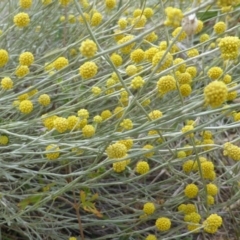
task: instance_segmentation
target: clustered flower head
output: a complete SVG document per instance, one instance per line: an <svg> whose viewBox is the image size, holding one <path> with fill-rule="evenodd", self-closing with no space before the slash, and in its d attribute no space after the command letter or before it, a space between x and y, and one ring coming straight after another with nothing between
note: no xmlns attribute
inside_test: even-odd
<svg viewBox="0 0 240 240"><path fill-rule="evenodd" d="M118 158L116 159L123 158L127 153L127 149L125 145L121 143L116 143L109 145L106 150L107 156L111 159Z"/></svg>
<svg viewBox="0 0 240 240"><path fill-rule="evenodd" d="M125 68L127 69L125 70L127 75L130 76L132 76L136 74L138 69L137 68L135 65L129 65Z"/></svg>
<svg viewBox="0 0 240 240"><path fill-rule="evenodd" d="M59 2L62 6L66 7L72 0L59 0Z"/></svg>
<svg viewBox="0 0 240 240"><path fill-rule="evenodd" d="M79 110L78 111L78 117L80 117L80 119L88 119L89 117L89 111L86 109L81 109Z"/></svg>
<svg viewBox="0 0 240 240"><path fill-rule="evenodd" d="M176 89L176 80L170 75L166 75L168 76L164 76L159 79L157 83L157 87L160 94L165 94Z"/></svg>
<svg viewBox="0 0 240 240"><path fill-rule="evenodd" d="M150 150L154 148L153 145L149 144L145 144L147 145L144 145L143 149L148 151L150 152L146 153L143 155L147 158L149 158L153 156L154 155L154 151L149 151Z"/></svg>
<svg viewBox="0 0 240 240"><path fill-rule="evenodd" d="M191 49L187 51L187 56L191 58L199 55L199 51L195 48Z"/></svg>
<svg viewBox="0 0 240 240"><path fill-rule="evenodd" d="M152 62L152 60L155 54L159 51L158 48L154 47L151 47L149 48L145 51L144 56L145 60L150 61L148 62Z"/></svg>
<svg viewBox="0 0 240 240"><path fill-rule="evenodd" d="M200 167L201 167L202 175L204 179L214 180L216 175L215 171L214 170L214 164L210 161L202 161ZM196 166L193 167L198 168L197 163Z"/></svg>
<svg viewBox="0 0 240 240"><path fill-rule="evenodd" d="M92 16L91 20L90 24L91 22L91 26L95 27L101 24L103 18L102 14L96 11L97 12L94 12Z"/></svg>
<svg viewBox="0 0 240 240"><path fill-rule="evenodd" d="M224 156L228 156L233 159L233 160L238 161L240 160L240 147L237 146L229 142L226 142L223 146L224 151L223 152Z"/></svg>
<svg viewBox="0 0 240 240"><path fill-rule="evenodd" d="M147 18L151 18L154 14L154 12L152 8L148 7L143 10L143 15Z"/></svg>
<svg viewBox="0 0 240 240"><path fill-rule="evenodd" d="M123 60L121 56L119 54L113 53L110 57L111 60L113 64L117 67L121 65L122 65Z"/></svg>
<svg viewBox="0 0 240 240"><path fill-rule="evenodd" d="M109 110L105 110L101 112L101 116L103 120L105 120L109 119L112 115L111 111Z"/></svg>
<svg viewBox="0 0 240 240"><path fill-rule="evenodd" d="M138 63L144 60L144 51L142 49L138 48L131 52L130 57L130 58L134 63Z"/></svg>
<svg viewBox="0 0 240 240"><path fill-rule="evenodd" d="M238 37L228 36L221 39L218 45L220 49L221 55L221 57L225 60L233 60L237 59L237 58L239 54L240 43L240 39Z"/></svg>
<svg viewBox="0 0 240 240"><path fill-rule="evenodd" d="M68 123L68 130L77 130L80 126L79 127L80 120L77 116L73 115L70 116L69 115L67 119Z"/></svg>
<svg viewBox="0 0 240 240"><path fill-rule="evenodd" d="M95 134L95 130L94 126L90 125L85 125L82 129L82 133L84 137L89 138L91 137Z"/></svg>
<svg viewBox="0 0 240 240"><path fill-rule="evenodd" d="M152 110L154 111L151 111L148 115L151 120L154 120L162 117L162 115L163 115L161 111L157 110Z"/></svg>
<svg viewBox="0 0 240 240"><path fill-rule="evenodd" d="M135 42L131 42L133 43L130 43L125 46L120 48L121 53L125 54L129 54L131 51L135 44ZM118 43L120 45L125 44L130 41L134 38L133 35L129 35L127 36L126 36L119 40Z"/></svg>
<svg viewBox="0 0 240 240"><path fill-rule="evenodd" d="M195 198L197 195L199 190L197 186L198 185L192 184L188 184L185 188L184 192L186 197L191 198Z"/></svg>
<svg viewBox="0 0 240 240"><path fill-rule="evenodd" d="M82 55L88 58L89 58L93 57L96 53L97 49L97 46L94 41L93 41L89 39L86 40L81 43L80 49L79 49Z"/></svg>
<svg viewBox="0 0 240 240"><path fill-rule="evenodd" d="M46 155L47 159L52 160L56 160L60 155L60 148L55 144L51 144L47 146L46 149L46 153L47 151Z"/></svg>
<svg viewBox="0 0 240 240"><path fill-rule="evenodd" d="M118 20L118 24L119 28L123 30L124 29L127 27L128 22L126 18L121 18Z"/></svg>
<svg viewBox="0 0 240 240"><path fill-rule="evenodd" d="M186 72L190 74L192 77L192 78L196 77L197 73L197 68L193 66L188 67L186 68Z"/></svg>
<svg viewBox="0 0 240 240"><path fill-rule="evenodd" d="M147 240L157 240L157 237L155 235L151 234L150 234L144 239Z"/></svg>
<svg viewBox="0 0 240 240"><path fill-rule="evenodd" d="M159 72L164 70L171 66L173 62L173 58L171 54L168 51L166 54L166 51L161 51L157 52L154 56L152 60L152 63L153 67L157 66L161 61L161 63L158 69L156 70Z"/></svg>
<svg viewBox="0 0 240 240"><path fill-rule="evenodd" d="M193 204L182 204L178 206L178 211L184 213L186 215L188 215L192 213L197 212L197 209L195 205Z"/></svg>
<svg viewBox="0 0 240 240"><path fill-rule="evenodd" d="M204 95L206 104L210 105L212 107L218 107L220 106L226 101L227 97L228 91L227 87L225 83L220 81L214 81L210 83L204 88Z"/></svg>
<svg viewBox="0 0 240 240"><path fill-rule="evenodd" d="M131 87L136 90L141 88L144 84L145 83L144 79L140 76L136 76L138 77L134 77L131 82Z"/></svg>
<svg viewBox="0 0 240 240"><path fill-rule="evenodd" d="M32 3L32 0L19 0L19 4L21 8L27 9L31 7Z"/></svg>
<svg viewBox="0 0 240 240"><path fill-rule="evenodd" d="M223 70L219 67L211 67L208 71L207 73L210 79L211 78L212 80L216 80L223 74Z"/></svg>
<svg viewBox="0 0 240 240"><path fill-rule="evenodd" d="M1 81L1 85L2 89L7 90L9 90L13 88L13 80L12 82L11 78L7 77L4 77Z"/></svg>
<svg viewBox="0 0 240 240"><path fill-rule="evenodd" d="M68 66L69 62L67 58L63 57L61 57L57 58L53 63L53 67L57 70L60 70L65 67Z"/></svg>
<svg viewBox="0 0 240 240"><path fill-rule="evenodd" d="M0 67L2 67L6 65L9 59L9 56L7 51L3 49L0 49Z"/></svg>
<svg viewBox="0 0 240 240"><path fill-rule="evenodd" d="M125 160L119 161L113 163L113 170L118 173L123 172L126 168L129 163L130 163L130 158L129 160Z"/></svg>
<svg viewBox="0 0 240 240"><path fill-rule="evenodd" d="M183 27L178 27L172 32L172 36L175 38L176 36L178 41L184 41L182 40L186 39L187 35L186 32L181 28Z"/></svg>
<svg viewBox="0 0 240 240"><path fill-rule="evenodd" d="M30 22L30 18L28 14L23 12L20 12L22 13L17 13L19 14L15 15L13 20L15 25L20 28L22 28L28 26Z"/></svg>
<svg viewBox="0 0 240 240"><path fill-rule="evenodd" d="M126 130L131 130L133 127L133 123L131 119L123 119L123 120L120 124L121 127Z"/></svg>
<svg viewBox="0 0 240 240"><path fill-rule="evenodd" d="M39 104L41 104L43 106L48 106L50 104L51 100L49 95L47 94L43 94L39 96L38 100Z"/></svg>
<svg viewBox="0 0 240 240"><path fill-rule="evenodd" d="M177 8L169 7L168 6L165 10L165 13L167 17L166 21L163 23L167 26L171 26L175 28L180 26L181 22L183 18L183 14L181 10Z"/></svg>
<svg viewBox="0 0 240 240"><path fill-rule="evenodd" d="M210 183L206 185L207 191L208 194L212 196L213 196L217 195L218 191L218 187L214 184L212 183Z"/></svg>
<svg viewBox="0 0 240 240"><path fill-rule="evenodd" d="M127 150L131 149L133 145L133 139L129 138L126 139L117 141L119 142L118 143L124 144L126 146Z"/></svg>
<svg viewBox="0 0 240 240"><path fill-rule="evenodd" d="M139 161L136 166L136 172L141 175L143 174L147 174L145 173L149 172L150 168L148 163L145 161Z"/></svg>
<svg viewBox="0 0 240 240"><path fill-rule="evenodd" d="M34 62L34 57L32 53L30 52L25 52L21 54L20 53L19 60L20 65L24 65L29 66Z"/></svg>
<svg viewBox="0 0 240 240"><path fill-rule="evenodd" d="M151 42L151 43L156 41L158 39L158 35L153 31L154 32L149 33L144 39L149 42Z"/></svg>
<svg viewBox="0 0 240 240"><path fill-rule="evenodd" d="M24 100L20 102L19 107L20 112L25 113L23 114L28 114L32 112L33 108L33 105L31 101L29 100Z"/></svg>
<svg viewBox="0 0 240 240"><path fill-rule="evenodd" d="M185 133L193 130L194 128L194 126L192 125L187 125L189 124L185 125L186 126L182 127L181 131L183 132L181 133ZM185 135L188 137L194 137L194 133L189 133L191 134Z"/></svg>
<svg viewBox="0 0 240 240"><path fill-rule="evenodd" d="M192 90L191 86L189 85L191 84L184 84L180 85L180 92L183 97L187 97L191 94Z"/></svg>
<svg viewBox="0 0 240 240"><path fill-rule="evenodd" d="M175 60L174 58L173 65L179 65L175 67L176 71L180 71L178 72L183 73L186 71L186 64L184 60L185 59L180 58L176 58Z"/></svg>
<svg viewBox="0 0 240 240"><path fill-rule="evenodd" d="M181 73L177 72L176 73L178 82L180 85L187 84L191 84L192 82L192 77L190 73L186 72Z"/></svg>
<svg viewBox="0 0 240 240"><path fill-rule="evenodd" d="M210 233L215 233L219 230L218 229L222 224L222 220L221 216L220 216L216 214L212 214L203 222L204 230L205 232Z"/></svg>
<svg viewBox="0 0 240 240"><path fill-rule="evenodd" d="M155 206L154 203L150 202L148 202L144 204L143 208L143 212L148 215L149 215L153 214L155 210Z"/></svg>
<svg viewBox="0 0 240 240"><path fill-rule="evenodd" d="M28 67L29 66L23 65L19 65L16 70L15 73L17 77L21 78L27 75L30 71Z"/></svg>
<svg viewBox="0 0 240 240"><path fill-rule="evenodd" d="M171 220L169 218L163 217L161 217L157 219L155 223L156 226L159 231L166 231L170 229L171 227Z"/></svg>
<svg viewBox="0 0 240 240"><path fill-rule="evenodd" d="M132 20L132 24L134 28L143 28L145 25L147 21L147 17L146 19L145 15L141 15L136 17Z"/></svg>
<svg viewBox="0 0 240 240"><path fill-rule="evenodd" d="M7 145L9 143L9 139L8 136L4 135L0 135L0 145Z"/></svg>
<svg viewBox="0 0 240 240"><path fill-rule="evenodd" d="M80 66L79 71L80 76L84 79L88 79L93 77L97 74L98 68L98 67L94 62L90 61L86 62L82 65Z"/></svg>
<svg viewBox="0 0 240 240"><path fill-rule="evenodd" d="M200 40L201 43L208 41L210 38L211 37L207 34L205 33L201 35L199 40Z"/></svg>
<svg viewBox="0 0 240 240"><path fill-rule="evenodd" d="M220 7L230 7L238 5L240 2L239 0L218 0L217 3Z"/></svg>
<svg viewBox="0 0 240 240"><path fill-rule="evenodd" d="M72 24L74 24L76 21L76 19L74 15L72 14L71 13L68 17L68 22Z"/></svg>
<svg viewBox="0 0 240 240"><path fill-rule="evenodd" d="M60 133L61 133L65 132L68 128L68 122L66 118L61 117L57 117L54 121L54 128Z"/></svg>
<svg viewBox="0 0 240 240"><path fill-rule="evenodd" d="M101 94L102 91L101 88L97 87L98 86L93 86L91 90L92 93L96 96L100 94Z"/></svg>
<svg viewBox="0 0 240 240"><path fill-rule="evenodd" d="M43 123L45 127L49 130L52 130L54 127L54 120L58 117L55 115L48 117L45 115L43 115L42 118Z"/></svg>
<svg viewBox="0 0 240 240"><path fill-rule="evenodd" d="M226 28L226 23L221 21L219 22L217 22L214 26L214 32L218 34L220 34L224 32L225 32Z"/></svg>

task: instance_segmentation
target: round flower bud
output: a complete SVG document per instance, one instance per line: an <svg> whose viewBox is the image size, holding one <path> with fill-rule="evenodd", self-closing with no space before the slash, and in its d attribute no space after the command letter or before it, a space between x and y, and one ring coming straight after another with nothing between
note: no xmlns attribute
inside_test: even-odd
<svg viewBox="0 0 240 240"><path fill-rule="evenodd" d="M43 94L39 96L38 101L41 105L46 106L48 106L50 104L51 100L48 94Z"/></svg>
<svg viewBox="0 0 240 240"><path fill-rule="evenodd" d="M51 144L46 147L46 152L50 152L48 153L46 153L46 155L47 159L51 160L55 160L59 157L60 153L60 148L55 144Z"/></svg>
<svg viewBox="0 0 240 240"><path fill-rule="evenodd" d="M163 217L159 218L158 218L155 223L156 226L159 231L165 231L169 230L171 226L171 222L169 218Z"/></svg>
<svg viewBox="0 0 240 240"><path fill-rule="evenodd" d="M30 52L26 52L22 53L19 57L19 61L20 65L24 65L29 66L34 62L34 57L32 53Z"/></svg>
<svg viewBox="0 0 240 240"><path fill-rule="evenodd" d="M13 85L13 81L10 79L12 78L6 77L1 80L1 85L2 89L7 90L12 89Z"/></svg>
<svg viewBox="0 0 240 240"><path fill-rule="evenodd" d="M142 175L143 174L147 173L148 171L149 173L150 168L148 163L145 161L139 161L136 166L136 172Z"/></svg>
<svg viewBox="0 0 240 240"><path fill-rule="evenodd" d="M22 113L26 114L31 113L33 109L33 105L31 101L29 100L24 100L22 101L21 101L19 105L19 109Z"/></svg>
<svg viewBox="0 0 240 240"><path fill-rule="evenodd" d="M145 203L143 207L143 212L148 215L150 215L154 213L155 209L155 207L153 203L149 202L147 203Z"/></svg>
<svg viewBox="0 0 240 240"><path fill-rule="evenodd" d="M27 13L21 12L22 13L17 13L19 14L15 15L13 20L15 25L20 28L21 28L25 27L29 25L30 21L29 15Z"/></svg>

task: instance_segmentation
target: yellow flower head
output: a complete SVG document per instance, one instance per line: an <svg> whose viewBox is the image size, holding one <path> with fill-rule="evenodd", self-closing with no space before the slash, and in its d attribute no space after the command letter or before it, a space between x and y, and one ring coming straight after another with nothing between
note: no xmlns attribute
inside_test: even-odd
<svg viewBox="0 0 240 240"><path fill-rule="evenodd" d="M61 117L57 117L54 121L54 128L60 133L61 133L65 132L68 128L68 122L66 118Z"/></svg>
<svg viewBox="0 0 240 240"><path fill-rule="evenodd" d="M89 58L93 57L96 53L97 49L97 46L94 41L93 41L89 39L86 40L81 43L80 49L79 49L82 55L88 58Z"/></svg>
<svg viewBox="0 0 240 240"><path fill-rule="evenodd" d="M91 125L85 125L82 129L82 133L84 137L88 138L92 137L95 133L95 128Z"/></svg>
<svg viewBox="0 0 240 240"><path fill-rule="evenodd" d="M46 155L47 159L52 160L56 160L60 155L60 148L55 144L51 144L47 146L46 149L46 153L47 151Z"/></svg>
<svg viewBox="0 0 240 240"><path fill-rule="evenodd" d="M158 218L155 223L156 226L159 231L166 231L170 229L171 227L171 223L170 219L165 217L160 217L162 218Z"/></svg>
<svg viewBox="0 0 240 240"><path fill-rule="evenodd" d="M22 113L27 114L31 113L33 109L33 105L31 101L29 100L24 100L22 101L21 101L19 105L19 109Z"/></svg>
<svg viewBox="0 0 240 240"><path fill-rule="evenodd" d="M144 204L143 208L143 212L148 215L150 215L154 213L155 209L155 207L154 203L148 202Z"/></svg>
<svg viewBox="0 0 240 240"><path fill-rule="evenodd" d="M222 225L222 219L219 215L215 214L211 214L203 223L204 229L204 231L208 233L212 233L212 234L216 232L217 232L218 228Z"/></svg>
<svg viewBox="0 0 240 240"><path fill-rule="evenodd" d="M84 64L80 66L79 71L80 76L85 80L86 79L92 78L93 77L97 74L98 68L98 67L94 62L88 61L90 62L85 62Z"/></svg>
<svg viewBox="0 0 240 240"><path fill-rule="evenodd" d="M20 65L24 65L29 66L34 62L34 57L32 53L30 52L26 52L22 53L19 57L19 61Z"/></svg>
<svg viewBox="0 0 240 240"><path fill-rule="evenodd" d="M106 152L109 158L123 158L127 153L127 149L125 145L121 143L116 143L109 145L106 150Z"/></svg>
<svg viewBox="0 0 240 240"><path fill-rule="evenodd" d="M142 88L145 82L144 79L140 76L136 76L138 77L134 77L131 82L131 87L136 90L141 88L141 86Z"/></svg>
<svg viewBox="0 0 240 240"><path fill-rule="evenodd" d="M221 21L219 22L218 22L214 25L213 29L214 27L214 31L216 34L220 34L225 32L226 28L226 23Z"/></svg>
<svg viewBox="0 0 240 240"><path fill-rule="evenodd" d="M53 63L53 67L57 70L59 70L67 66L68 66L69 63L67 58L63 57L60 57L56 59Z"/></svg>
<svg viewBox="0 0 240 240"><path fill-rule="evenodd" d="M226 100L228 92L228 90L226 84L220 81L214 81L210 83L204 88L204 95L206 104L210 105L212 107L218 107L222 105Z"/></svg>
<svg viewBox="0 0 240 240"><path fill-rule="evenodd" d="M3 49L0 49L0 67L2 67L6 65L9 59L9 56L7 51Z"/></svg>
<svg viewBox="0 0 240 240"><path fill-rule="evenodd" d="M94 12L91 19L91 26L97 26L101 24L103 18L101 13L97 12Z"/></svg>
<svg viewBox="0 0 240 240"><path fill-rule="evenodd" d="M38 100L39 104L41 104L43 106L48 106L50 104L51 100L49 95L47 94L43 94L39 96Z"/></svg>
<svg viewBox="0 0 240 240"><path fill-rule="evenodd" d="M139 161L136 166L136 172L141 175L143 174L147 174L145 173L149 172L150 168L148 163L145 161Z"/></svg>
<svg viewBox="0 0 240 240"><path fill-rule="evenodd" d="M176 89L176 80L170 75L166 75L168 76L164 76L159 79L157 83L157 87L160 94L165 94Z"/></svg>
<svg viewBox="0 0 240 240"><path fill-rule="evenodd" d="M184 192L186 197L191 198L195 198L197 195L199 190L197 186L194 184L188 184L185 188Z"/></svg>
<svg viewBox="0 0 240 240"><path fill-rule="evenodd" d="M21 8L27 9L31 7L32 3L32 0L19 0L19 4Z"/></svg>
<svg viewBox="0 0 240 240"><path fill-rule="evenodd" d="M22 13L17 13L19 14L15 15L13 20L15 25L20 28L21 28L25 27L29 25L30 21L29 15L27 13L21 12Z"/></svg>
<svg viewBox="0 0 240 240"><path fill-rule="evenodd" d="M228 36L221 39L218 45L220 49L221 53L221 57L225 60L234 60L238 57L239 53L240 43L240 39L238 37Z"/></svg>
<svg viewBox="0 0 240 240"><path fill-rule="evenodd" d="M1 81L1 85L2 89L7 90L8 90L12 89L13 85L13 80L12 82L11 78L7 77L4 77Z"/></svg>

